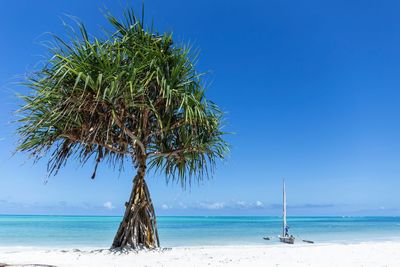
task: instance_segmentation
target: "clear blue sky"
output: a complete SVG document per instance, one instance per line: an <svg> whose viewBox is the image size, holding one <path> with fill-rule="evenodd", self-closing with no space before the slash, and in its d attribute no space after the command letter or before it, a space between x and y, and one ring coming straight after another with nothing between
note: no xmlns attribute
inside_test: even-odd
<svg viewBox="0 0 400 267"><path fill-rule="evenodd" d="M189 41L201 50L199 71L210 71L206 78L211 84L208 95L227 112L227 130L237 132L228 138L232 145L231 155L226 162L220 164L213 180L206 181L185 191L175 184L166 185L163 177L149 173L148 182L158 215L193 215L197 214L244 215L280 215L281 178L286 177L289 208L290 215L400 215L400 84L400 1L333 1L291 1L281 0L259 1L181 1L145 0L147 21L153 18L156 28L174 32L176 39ZM41 214L94 214L119 215L129 195L134 170L128 166L120 175L104 166L99 169L96 180L89 179L93 165L82 167L76 162L72 162L56 176L44 183L46 170L44 161L34 166L25 154L12 156L16 141L12 113L17 107L16 92L25 92L24 88L13 85L16 76L32 70L46 50L39 43L47 38L42 34L49 31L63 36L64 30L61 21L65 14L75 15L85 22L92 33L98 34L100 26L107 25L99 9L105 5L116 15L122 11L119 1L19 0L17 1L0 1L0 213ZM141 4L138 0L135 5L138 11Z"/></svg>

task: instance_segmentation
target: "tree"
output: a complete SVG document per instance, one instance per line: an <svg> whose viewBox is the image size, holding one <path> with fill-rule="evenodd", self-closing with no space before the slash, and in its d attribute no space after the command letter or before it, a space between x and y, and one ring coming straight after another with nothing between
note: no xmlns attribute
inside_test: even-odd
<svg viewBox="0 0 400 267"><path fill-rule="evenodd" d="M79 23L79 32L72 31L72 35L66 40L56 36L50 50L51 56L43 67L28 76L24 83L31 91L22 97L24 103L19 112L21 116L17 132L21 136L17 151L27 152L35 158L35 162L47 155L48 175L55 175L72 156L84 163L94 159L96 165L91 179L95 178L98 164L105 161L120 170L130 161L137 170L129 200L125 203L126 209L111 248L154 248L159 246L155 213L145 179L146 172L150 169L165 174L166 180L178 182L184 187L212 175L217 160L224 158L228 150L221 128L223 114L215 104L205 98L205 90L200 75L195 69L194 62L195 58L187 47L175 45L169 33L161 34L144 26L143 17L139 20L130 8L120 20L110 14L105 14L114 30L102 39L90 36L83 24Z"/></svg>

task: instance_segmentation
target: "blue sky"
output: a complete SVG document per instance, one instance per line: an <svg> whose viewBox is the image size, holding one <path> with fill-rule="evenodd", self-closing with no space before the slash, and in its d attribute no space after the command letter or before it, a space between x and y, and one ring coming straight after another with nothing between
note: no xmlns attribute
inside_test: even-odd
<svg viewBox="0 0 400 267"><path fill-rule="evenodd" d="M161 31L173 31L177 41L188 41L201 51L198 67L200 71L208 71L206 78L210 85L208 97L218 103L227 114L227 130L237 133L227 137L233 148L228 159L219 165L214 178L184 191L176 184L165 185L164 177L149 173L148 182L158 215L280 215L281 177L287 180L288 212L292 215L400 215L399 179L400 167L400 1L277 1L177 1L145 0L146 16ZM48 38L42 33L51 32L62 36L64 31L61 21L66 13L79 17L93 34L97 34L106 23L99 9L106 5L115 15L122 12L120 1L20 0L0 2L0 193L0 213L21 214L83 214L120 215L129 193L134 170L128 166L123 173L119 174L106 166L100 166L96 180L90 180L92 165L81 167L79 163L72 162L56 176L44 182L46 172L45 161L36 165L24 154L12 155L16 143L15 126L11 122L18 103L14 93L27 91L15 85L16 76L31 71L46 52L40 43ZM139 10L141 2L133 4Z"/></svg>

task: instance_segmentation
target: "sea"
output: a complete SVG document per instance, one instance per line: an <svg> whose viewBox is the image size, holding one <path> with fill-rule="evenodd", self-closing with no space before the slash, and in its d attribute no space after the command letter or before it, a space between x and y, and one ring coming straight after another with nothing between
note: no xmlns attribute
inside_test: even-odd
<svg viewBox="0 0 400 267"><path fill-rule="evenodd" d="M108 248L111 244L115 233L122 218L117 216L72 216L0 215L0 247L14 247L91 248ZM279 244L277 236L282 232L282 217L216 216L159 216L157 222L161 247L214 246L268 245ZM353 243L383 241L400 241L400 217L288 217L289 232L295 236L297 240L311 240L317 243L343 243L348 244ZM264 240L263 237L269 237L271 240Z"/></svg>

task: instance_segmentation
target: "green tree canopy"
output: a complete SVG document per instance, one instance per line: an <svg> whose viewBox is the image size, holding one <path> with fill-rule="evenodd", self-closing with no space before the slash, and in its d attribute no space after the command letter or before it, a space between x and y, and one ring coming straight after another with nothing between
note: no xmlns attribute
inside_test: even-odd
<svg viewBox="0 0 400 267"><path fill-rule="evenodd" d="M18 130L21 139L17 150L30 152L38 160L49 153L48 174L55 174L72 156L84 163L93 158L97 163L92 179L95 177L97 164L105 160L115 166L124 162L126 157L131 158L136 166L142 161L147 161L149 166L165 173L167 179L178 181L183 185L195 178L200 179L211 174L217 158L223 158L228 149L221 130L221 123L223 114L215 104L205 98L205 91L200 75L195 71L194 59L188 47L174 45L171 33L160 34L143 26L143 22L137 19L132 10L128 10L121 21L108 13L107 18L115 30L102 39L90 36L82 23L79 27L80 33L67 40L55 36L55 44L50 50L52 56L43 68L30 75L25 85L31 89L31 94L22 97L25 104L19 111L22 116Z"/></svg>

